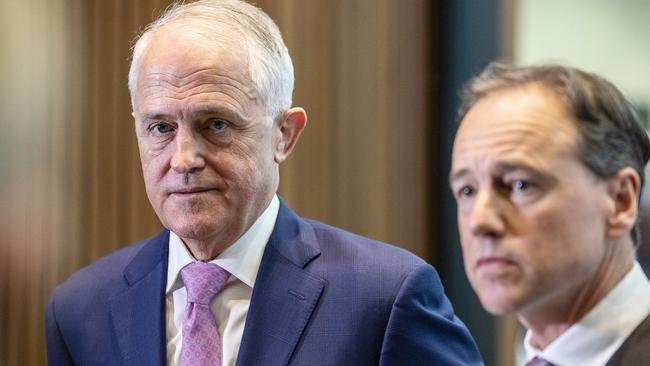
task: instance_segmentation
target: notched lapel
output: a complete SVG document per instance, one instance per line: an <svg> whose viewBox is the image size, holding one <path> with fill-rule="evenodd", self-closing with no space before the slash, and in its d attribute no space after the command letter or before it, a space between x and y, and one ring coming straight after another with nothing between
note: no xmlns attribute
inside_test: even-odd
<svg viewBox="0 0 650 366"><path fill-rule="evenodd" d="M116 295L110 299L110 308L116 339L121 351L123 363L127 365L143 364L160 365L166 364L164 313L165 309L164 296L166 277L168 232L165 231L148 242L126 268L124 272L125 279L130 286L126 291Z"/></svg>
<svg viewBox="0 0 650 366"><path fill-rule="evenodd" d="M281 203L280 210L274 231L266 248L255 283L237 362L237 366L279 366L288 364L318 303L325 286L325 280L304 269L306 265L320 255L312 228Z"/></svg>
<svg viewBox="0 0 650 366"><path fill-rule="evenodd" d="M274 264L265 266L264 271L259 273L254 289L237 362L238 366L253 365L258 366L287 365L293 353L318 302L324 287L325 281L294 265L274 251L267 249L268 263Z"/></svg>

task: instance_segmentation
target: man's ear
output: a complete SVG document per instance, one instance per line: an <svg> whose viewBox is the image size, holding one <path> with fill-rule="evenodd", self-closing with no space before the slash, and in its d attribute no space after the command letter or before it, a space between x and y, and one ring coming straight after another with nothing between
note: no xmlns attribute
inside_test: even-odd
<svg viewBox="0 0 650 366"><path fill-rule="evenodd" d="M274 159L276 163L280 164L289 156L295 145L307 122L307 116L305 110L299 107L294 107L284 112L277 123L279 128L280 136L276 143L275 150Z"/></svg>
<svg viewBox="0 0 650 366"><path fill-rule="evenodd" d="M611 213L607 223L607 236L611 239L618 239L632 231L638 216L638 202L640 194L641 183L639 175L632 167L624 167L613 176L608 179L607 187L608 193L614 204L614 209Z"/></svg>

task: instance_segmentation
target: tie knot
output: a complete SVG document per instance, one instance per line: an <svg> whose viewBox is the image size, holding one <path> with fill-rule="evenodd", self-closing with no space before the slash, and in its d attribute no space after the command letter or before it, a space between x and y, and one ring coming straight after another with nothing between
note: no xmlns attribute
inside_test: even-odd
<svg viewBox="0 0 650 366"><path fill-rule="evenodd" d="M534 358L525 364L527 365L525 366L553 366L555 365L541 358L537 357Z"/></svg>
<svg viewBox="0 0 650 366"><path fill-rule="evenodd" d="M223 287L230 274L224 269L212 263L195 262L188 265L181 269L181 277L187 290L188 302L209 305L211 301Z"/></svg>

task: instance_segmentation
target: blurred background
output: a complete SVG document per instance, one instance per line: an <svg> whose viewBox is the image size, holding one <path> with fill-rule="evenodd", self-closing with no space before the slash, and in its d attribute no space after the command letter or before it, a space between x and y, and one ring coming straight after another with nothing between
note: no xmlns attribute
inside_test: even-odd
<svg viewBox="0 0 650 366"><path fill-rule="evenodd" d="M516 320L491 317L482 310L464 275L455 222L455 206L447 186L450 154L456 123L459 87L495 58L522 64L550 61L566 63L602 74L619 86L647 117L650 100L650 78L645 70L650 63L650 0L545 0L260 0L256 2L277 21L293 58L296 76L294 103L307 109L310 122L291 158L282 166L280 195L300 214L409 249L436 266L458 314L470 328L488 365L515 365ZM147 200L143 186L126 82L131 42L141 28L157 16L171 1L163 0L0 0L0 365L46 365L43 323L44 308L50 291L73 272L113 250L156 233L161 227ZM640 248L648 259L648 243Z"/></svg>

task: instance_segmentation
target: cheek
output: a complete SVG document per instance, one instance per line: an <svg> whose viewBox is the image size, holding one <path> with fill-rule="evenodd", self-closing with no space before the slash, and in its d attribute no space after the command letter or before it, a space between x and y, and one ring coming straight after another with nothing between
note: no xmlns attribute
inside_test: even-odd
<svg viewBox="0 0 650 366"><path fill-rule="evenodd" d="M269 140L268 136L260 136L258 140L248 139L243 139L232 144L228 154L230 170L237 175L242 176L242 179L254 180L258 177L265 175L268 167L274 163L274 153Z"/></svg>
<svg viewBox="0 0 650 366"><path fill-rule="evenodd" d="M460 239L461 247L464 256L470 255L473 251L472 240L475 237L471 230L468 218L459 211L458 210L457 219L458 231Z"/></svg>
<svg viewBox="0 0 650 366"><path fill-rule="evenodd" d="M553 208L549 209L537 210L535 215L528 220L529 226L526 230L534 230L541 237L540 239L548 241L551 243L556 242L558 237L561 238L566 236L565 230L571 225L571 221L567 222L568 216L565 218L566 210L558 210Z"/></svg>
<svg viewBox="0 0 650 366"><path fill-rule="evenodd" d="M593 212L597 209L574 201L568 200L561 206L565 209L549 209L537 212L532 222L534 226L534 236L527 244L528 246L524 254L527 258L526 262L530 267L531 272L535 272L547 277L551 281L552 277L561 282L565 281L573 276L578 276L601 257L603 246L597 244L603 239L597 213Z"/></svg>
<svg viewBox="0 0 650 366"><path fill-rule="evenodd" d="M554 207L548 207L544 208L538 208L531 212L524 224L520 226L523 235L522 249L519 253L527 267L547 267L547 262L553 263L554 262L565 261L561 258L571 250L567 246L567 242L573 241L572 235L568 229L572 226L572 221L566 214L566 210L559 210Z"/></svg>
<svg viewBox="0 0 650 366"><path fill-rule="evenodd" d="M153 203L159 201L158 192L162 190L165 187L163 181L166 174L170 169L169 160L165 158L162 154L152 154L142 150L140 156L143 178L145 185L145 189L150 200Z"/></svg>
<svg viewBox="0 0 650 366"><path fill-rule="evenodd" d="M475 260L474 259L475 255L471 247L471 243L461 239L461 244L463 263L466 275L474 287L477 285L476 280L476 274L474 270L474 264Z"/></svg>
<svg viewBox="0 0 650 366"><path fill-rule="evenodd" d="M549 243L557 243L562 246L557 249L566 251L581 250L585 246L592 246L603 238L603 221L600 208L594 202L594 198L584 197L576 197L574 200L569 197L565 197L561 203L555 203L539 210L531 222L536 222L537 229Z"/></svg>
<svg viewBox="0 0 650 366"><path fill-rule="evenodd" d="M474 265L475 259L478 255L479 250L478 246L474 245L473 236L469 230L463 222L464 221L458 221L459 233L460 239L460 243L462 254L463 262L466 273L471 280L474 274Z"/></svg>
<svg viewBox="0 0 650 366"><path fill-rule="evenodd" d="M255 157L241 149L230 149L227 151L221 151L215 154L210 154L208 163L209 168L212 172L207 171L203 174L210 175L215 175L226 184L227 188L224 193L230 200L249 199L255 190L259 188L259 177L262 172L260 167L256 163Z"/></svg>
<svg viewBox="0 0 650 366"><path fill-rule="evenodd" d="M168 161L159 155L155 156L149 154L144 156L141 160L143 170L144 178L146 182L157 182L161 180L169 165Z"/></svg>

